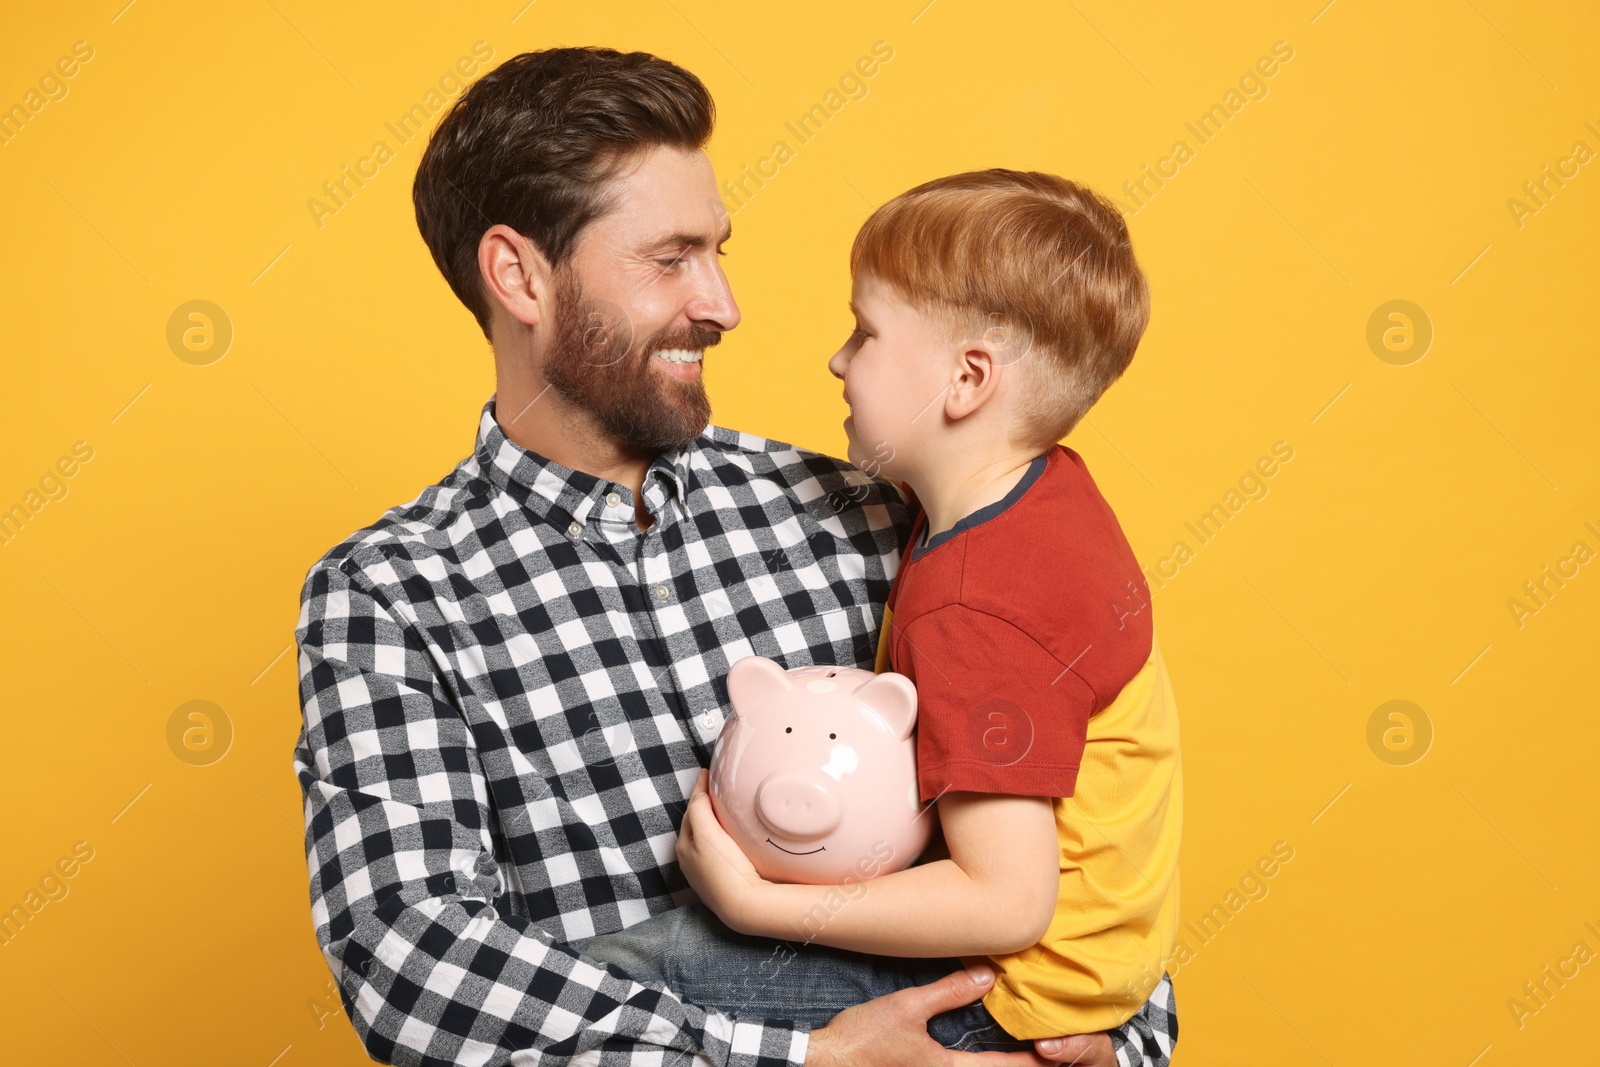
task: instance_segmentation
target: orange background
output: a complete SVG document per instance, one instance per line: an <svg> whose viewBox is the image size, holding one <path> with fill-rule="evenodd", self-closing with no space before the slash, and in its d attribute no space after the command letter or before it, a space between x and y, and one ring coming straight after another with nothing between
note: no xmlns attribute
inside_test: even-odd
<svg viewBox="0 0 1600 1067"><path fill-rule="evenodd" d="M24 106L27 120L0 140L5 233L0 509L25 509L0 542L8 745L0 908L39 904L0 944L0 1038L12 1062L306 1065L366 1062L313 941L292 748L299 720L292 639L302 575L324 549L439 478L471 448L478 409L492 389L491 353L434 268L414 227L409 186L424 141L387 131L482 41L495 64L523 50L588 42L656 52L700 74L720 107L712 158L724 179L790 148L738 210L726 265L746 319L707 368L717 423L843 455L842 400L824 365L848 331L846 250L873 205L935 175L994 165L1059 171L1121 198L1153 290L1153 322L1131 368L1073 436L1142 560L1160 575L1155 614L1181 709L1187 780L1182 918L1221 928L1179 967L1180 1064L1533 1064L1594 1049L1600 970L1587 954L1537 1003L1523 989L1584 945L1600 953L1594 652L1600 621L1600 565L1572 553L1600 551L1600 487L1594 442L1600 213L1600 19L1589 5L1484 1L1211 5L824 3L792 8L695 0L317 6L301 0L225 5L115 1L17 9L0 40L0 107ZM233 338L179 359L167 323L188 300L217 305ZM307 205L382 139L394 152L334 214ZM1411 301L1411 335L1369 345L1368 320L1389 300ZM826 96L879 40L894 51L854 95ZM1277 441L1294 451L1269 477L1227 496ZM804 145L784 126L821 102L834 113ZM1566 558L1567 577L1533 604L1523 588ZM1219 503L1226 521L1204 544L1185 526ZM1280 841L1291 861L1230 896ZM1535 203L1523 189L1550 165L1569 176ZM1167 174L1140 205L1124 189L1150 166ZM46 78L81 40L93 54L57 83ZM1226 121L1204 142L1187 127L1216 104ZM1390 700L1412 702L1406 720L1369 721ZM216 707L206 724L173 715L197 699ZM1255 68L1281 41L1293 58Z"/></svg>

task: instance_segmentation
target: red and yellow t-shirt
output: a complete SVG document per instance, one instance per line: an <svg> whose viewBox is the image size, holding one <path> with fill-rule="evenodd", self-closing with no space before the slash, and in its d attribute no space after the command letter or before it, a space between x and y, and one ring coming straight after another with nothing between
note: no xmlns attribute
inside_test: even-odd
<svg viewBox="0 0 1600 1067"><path fill-rule="evenodd" d="M1177 866L1181 819L1181 770L1176 713L1167 672L1154 636L1147 586L1120 526L1077 452L1058 444L1037 459L1005 498L978 510L923 544L927 518L920 510L886 606L876 667L904 674L918 686L918 786L923 803L955 790L1053 797L1062 875L1055 917L1039 945L991 959L998 978L983 1002L1008 1033L1023 1039L1097 1031L1120 1025L1142 1005L1162 975L1177 929Z"/></svg>

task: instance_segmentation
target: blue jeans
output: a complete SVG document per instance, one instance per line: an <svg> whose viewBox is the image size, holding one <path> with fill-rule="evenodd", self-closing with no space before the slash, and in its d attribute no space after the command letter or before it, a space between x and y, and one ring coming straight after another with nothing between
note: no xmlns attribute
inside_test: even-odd
<svg viewBox="0 0 1600 1067"><path fill-rule="evenodd" d="M732 931L704 904L692 901L618 932L574 941L569 946L596 961L615 964L636 981L662 984L689 1003L735 1016L792 1021L807 1028L822 1027L842 1010L901 989L933 982L965 967L959 959L896 958L869 955L812 943L758 938ZM929 1035L943 1047L960 1051L1020 1051L1032 1049L1032 1040L1016 1040L997 1023L980 999L971 1004L935 1015L928 1022Z"/></svg>

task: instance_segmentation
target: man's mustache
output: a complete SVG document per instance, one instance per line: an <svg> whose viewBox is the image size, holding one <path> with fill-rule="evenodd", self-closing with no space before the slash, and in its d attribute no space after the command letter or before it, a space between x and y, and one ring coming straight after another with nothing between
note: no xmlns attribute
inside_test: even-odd
<svg viewBox="0 0 1600 1067"><path fill-rule="evenodd" d="M677 348L695 350L709 349L721 343L723 331L697 326L680 333L663 332L650 340L642 348L643 357L648 358L651 353L661 349Z"/></svg>

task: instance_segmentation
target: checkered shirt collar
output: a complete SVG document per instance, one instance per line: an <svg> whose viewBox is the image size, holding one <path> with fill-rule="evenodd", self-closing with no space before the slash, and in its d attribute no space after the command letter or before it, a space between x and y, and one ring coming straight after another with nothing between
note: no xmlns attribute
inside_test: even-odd
<svg viewBox="0 0 1600 1067"><path fill-rule="evenodd" d="M572 522L587 524L592 514L604 508L608 494L617 493L626 506L633 507L632 490L622 484L570 468L515 443L504 433L495 416L495 396L491 396L481 411L475 451L485 478L545 520L562 527ZM685 445L657 456L646 472L643 488L647 503L658 513L668 496L674 496L681 504L688 495L690 455L701 446L706 429Z"/></svg>

